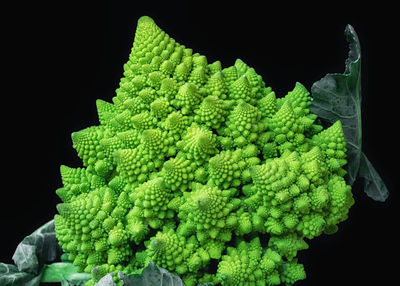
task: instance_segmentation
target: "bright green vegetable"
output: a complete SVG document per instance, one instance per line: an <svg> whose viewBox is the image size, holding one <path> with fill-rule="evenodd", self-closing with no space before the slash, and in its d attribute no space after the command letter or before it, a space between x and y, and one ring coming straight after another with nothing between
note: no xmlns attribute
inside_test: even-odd
<svg viewBox="0 0 400 286"><path fill-rule="evenodd" d="M344 181L346 160L346 141L340 120L324 130L315 114L310 113L311 96L300 82L284 97L278 99L254 69L238 59L232 67L223 68L220 62L208 63L205 57L174 41L147 16L139 19L131 55L124 67L124 74L112 103L97 100L99 124L71 134L73 145L83 162L84 168L61 167L63 186L56 192L64 202L58 206L59 214L55 216L56 235L62 248L79 271L93 272L93 278L85 285L93 285L109 272L114 272L114 281L118 282L117 270L127 274L140 272L150 261L180 276L188 286L203 283L230 285L290 285L305 278L304 267L296 261L297 252L309 247L304 239L311 239L324 233L335 233L337 224L347 219L349 209L354 202L350 186Z"/></svg>

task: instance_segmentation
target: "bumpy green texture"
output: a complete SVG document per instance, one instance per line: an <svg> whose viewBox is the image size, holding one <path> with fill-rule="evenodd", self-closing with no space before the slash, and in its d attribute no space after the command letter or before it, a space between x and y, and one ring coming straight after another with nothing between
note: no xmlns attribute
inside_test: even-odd
<svg viewBox="0 0 400 286"><path fill-rule="evenodd" d="M124 68L124 75L111 102L97 101L99 124L72 134L73 146L84 163L82 168L61 167L62 187L56 191L63 203L59 204L55 222L57 237L64 251L81 271L92 273L93 278L86 285L94 285L101 277L110 272L138 273L150 261L180 276L188 286L206 283L217 285L291 285L305 277L304 267L296 260L297 252L308 248L307 241L324 233L331 234L337 230L337 224L345 220L353 203L351 189L344 180L346 159L346 143L340 121L324 130L309 109L311 98L305 87L298 82L286 96L278 98L253 68L238 59L233 66L222 68L221 62L208 63L207 58L176 42L157 26L151 18L143 17L139 19L132 51Z"/></svg>

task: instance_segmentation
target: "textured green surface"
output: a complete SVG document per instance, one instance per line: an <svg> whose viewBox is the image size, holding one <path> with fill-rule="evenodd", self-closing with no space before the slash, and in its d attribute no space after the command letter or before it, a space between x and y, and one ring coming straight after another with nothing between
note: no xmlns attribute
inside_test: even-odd
<svg viewBox="0 0 400 286"><path fill-rule="evenodd" d="M279 99L252 67L238 59L233 66L223 68L220 62L208 63L207 58L176 42L163 31L148 16L139 19L132 51L124 68L124 74L112 102L96 101L100 124L72 133L73 146L83 162L83 168L61 167L63 186L56 192L64 202L57 207L59 214L54 217L57 237L68 258L79 270L93 274L93 279L86 285L92 285L106 274L113 271L114 282L121 283L116 272L136 273L151 262L181 276L186 285L195 285L199 283L220 283L224 285L277 285L281 283L288 285L305 278L304 267L296 261L297 251L308 248L305 239L311 239L323 233L334 233L338 223L346 219L350 207L353 203L351 188L344 180L346 160L346 142L340 120L325 130L319 123L316 115L310 113L311 96L300 82L285 96Z"/></svg>

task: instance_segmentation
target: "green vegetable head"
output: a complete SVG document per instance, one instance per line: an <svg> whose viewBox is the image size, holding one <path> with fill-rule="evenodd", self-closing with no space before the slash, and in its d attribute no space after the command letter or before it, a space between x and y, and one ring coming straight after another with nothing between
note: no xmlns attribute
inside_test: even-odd
<svg viewBox="0 0 400 286"><path fill-rule="evenodd" d="M182 276L187 286L202 283L220 283L224 285L276 285L283 283L290 285L305 277L304 267L296 261L297 252L308 247L304 240L335 231L338 223L346 219L353 200L350 186L344 181L346 158L346 143L342 125L339 121L326 129L322 128L316 116L310 112L311 97L306 88L298 82L286 96L278 97L255 70L239 59L231 66L223 67L220 61L209 63L206 57L177 42L157 26L151 18L145 16L139 19L132 50L124 67L124 72L111 103L100 100L96 102L100 124L72 133L73 146L84 164L82 168L60 167L64 186L56 192L64 202L58 208L55 223L58 241L73 263L82 271L95 273L94 278L97 282L107 272L122 270L126 274L139 272L150 262Z"/></svg>

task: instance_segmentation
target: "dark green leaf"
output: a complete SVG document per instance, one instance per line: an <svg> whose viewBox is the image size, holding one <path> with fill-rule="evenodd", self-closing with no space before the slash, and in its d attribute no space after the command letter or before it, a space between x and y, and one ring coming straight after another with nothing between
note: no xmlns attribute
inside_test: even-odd
<svg viewBox="0 0 400 286"><path fill-rule="evenodd" d="M31 273L23 272L19 271L17 267L15 265L9 264L0 263L0 285L3 286L39 286L40 280L40 273L39 275L35 275Z"/></svg>
<svg viewBox="0 0 400 286"><path fill-rule="evenodd" d="M361 153L361 161L359 173L359 176L364 179L365 188L365 192L366 192L368 196L377 201L381 201L382 202L386 200L389 195L389 193L383 181L364 153Z"/></svg>
<svg viewBox="0 0 400 286"><path fill-rule="evenodd" d="M43 270L43 264L55 261L61 255L61 249L56 239L53 220L47 223L28 236L24 238L22 242L17 247L12 258L15 264L15 265L0 263L0 285L4 286L8 285L17 286L21 285L28 286L39 286Z"/></svg>
<svg viewBox="0 0 400 286"><path fill-rule="evenodd" d="M345 33L350 46L349 56L346 62L345 72L342 74L328 74L320 80L314 83L311 88L312 95L311 110L326 122L332 124L338 120L342 123L344 133L347 141L348 157L347 172L348 170L348 183L353 184L357 176L360 164L361 142L362 135L361 120L361 58L359 41L353 28L349 24L346 28Z"/></svg>
<svg viewBox="0 0 400 286"><path fill-rule="evenodd" d="M54 228L54 221L52 220L39 228L30 235L24 238L22 242L18 246L12 258L19 271L27 272L35 274L39 273L43 264L52 262L59 258L62 252L57 240Z"/></svg>
<svg viewBox="0 0 400 286"><path fill-rule="evenodd" d="M14 254L13 259L19 270L20 271L28 272L36 274L39 269L39 264L38 259L36 253L36 247L37 246L23 243L20 243L17 248Z"/></svg>
<svg viewBox="0 0 400 286"><path fill-rule="evenodd" d="M345 72L342 74L328 74L320 80L314 83L311 88L312 98L311 111L319 116L325 123L332 124L340 119L347 142L348 164L346 165L347 175L347 181L351 186L358 176L365 178L364 190L370 198L381 200L387 197L388 192L383 182L376 171L363 154L361 149L362 141L361 100L361 50L359 41L357 35L352 26L347 25L345 31L345 35L349 45L349 52L345 67ZM360 169L364 170L361 176ZM369 165L365 165L368 161Z"/></svg>
<svg viewBox="0 0 400 286"><path fill-rule="evenodd" d="M144 268L141 274L136 274L126 275L121 272L118 273L120 279L123 283L123 285L130 286L145 286L149 285L160 286L184 286L184 284L180 278L176 275L171 273L165 269L157 266L150 262L148 266Z"/></svg>

